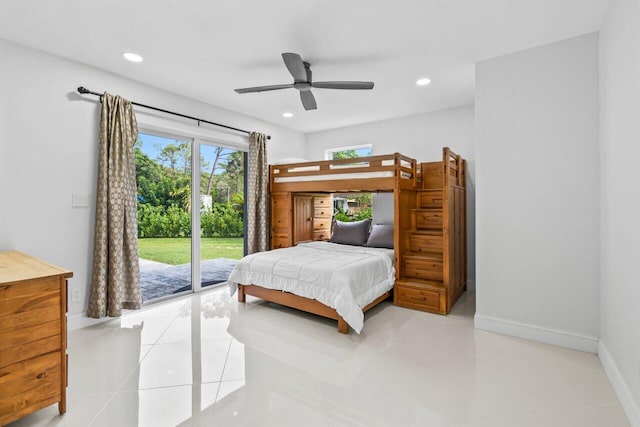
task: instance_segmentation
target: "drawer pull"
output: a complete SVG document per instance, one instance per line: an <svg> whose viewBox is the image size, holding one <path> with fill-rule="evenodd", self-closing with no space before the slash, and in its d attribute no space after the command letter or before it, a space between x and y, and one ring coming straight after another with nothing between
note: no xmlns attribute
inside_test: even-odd
<svg viewBox="0 0 640 427"><path fill-rule="evenodd" d="M36 378L38 379L42 379L44 378L46 374L44 372L39 374L38 374Z"/></svg>

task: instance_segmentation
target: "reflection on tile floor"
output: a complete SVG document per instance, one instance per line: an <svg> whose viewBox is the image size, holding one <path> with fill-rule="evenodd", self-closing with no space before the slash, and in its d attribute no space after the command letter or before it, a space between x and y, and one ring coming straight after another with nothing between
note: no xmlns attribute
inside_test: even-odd
<svg viewBox="0 0 640 427"><path fill-rule="evenodd" d="M29 426L371 426L474 426L478 427L525 426L628 426L623 410L604 373L597 356L473 329L474 294L465 294L448 317L396 307L386 301L368 313L362 335L337 333L335 322L249 298L247 305L238 305L223 287L154 306L97 326L69 333L69 379L67 415L59 416L55 405L12 423L10 427Z"/></svg>

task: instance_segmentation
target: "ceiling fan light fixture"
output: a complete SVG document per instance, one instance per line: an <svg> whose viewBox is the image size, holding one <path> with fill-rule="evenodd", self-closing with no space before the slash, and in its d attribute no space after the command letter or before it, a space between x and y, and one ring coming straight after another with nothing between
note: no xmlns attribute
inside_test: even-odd
<svg viewBox="0 0 640 427"><path fill-rule="evenodd" d="M430 79L425 77L426 78L421 78L416 81L416 85L421 86L426 86L430 84L431 82L431 80Z"/></svg>
<svg viewBox="0 0 640 427"><path fill-rule="evenodd" d="M281 54L286 67L293 78L293 83L243 88L234 89L238 94L261 92L293 88L298 91L303 106L306 111L317 109L317 104L311 89L365 90L371 90L374 86L374 82L358 81L328 81L316 82L312 80L312 74L309 62L303 61L299 54L289 52Z"/></svg>
<svg viewBox="0 0 640 427"><path fill-rule="evenodd" d="M135 53L129 52L125 52L124 54L123 52L123 57L127 60L131 62L139 63L143 61L143 57Z"/></svg>
<svg viewBox="0 0 640 427"><path fill-rule="evenodd" d="M283 115L283 117L287 118L291 118L293 117L293 113L289 112L285 112L281 115Z"/></svg>

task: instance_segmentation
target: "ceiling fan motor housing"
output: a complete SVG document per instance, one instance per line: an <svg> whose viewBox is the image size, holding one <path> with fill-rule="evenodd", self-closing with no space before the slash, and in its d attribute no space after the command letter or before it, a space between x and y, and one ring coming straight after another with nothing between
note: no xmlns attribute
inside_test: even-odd
<svg viewBox="0 0 640 427"><path fill-rule="evenodd" d="M294 88L300 91L307 91L311 90L311 83L307 82L298 82L294 83Z"/></svg>

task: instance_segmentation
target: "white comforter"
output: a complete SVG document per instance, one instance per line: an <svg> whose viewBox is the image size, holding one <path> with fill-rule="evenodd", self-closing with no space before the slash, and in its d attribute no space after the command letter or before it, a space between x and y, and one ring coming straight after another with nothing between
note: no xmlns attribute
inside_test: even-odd
<svg viewBox="0 0 640 427"><path fill-rule="evenodd" d="M232 295L237 291L237 284L255 284L266 288L277 289L315 300L335 309L358 334L362 330L364 317L361 309L394 286L393 250L343 245L325 242L308 242L293 247L257 253L244 257L236 266L229 277L228 281Z"/></svg>

